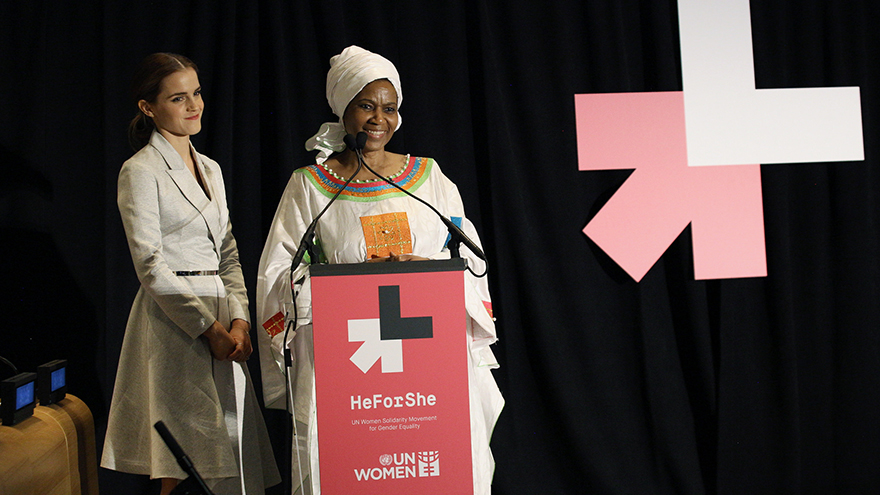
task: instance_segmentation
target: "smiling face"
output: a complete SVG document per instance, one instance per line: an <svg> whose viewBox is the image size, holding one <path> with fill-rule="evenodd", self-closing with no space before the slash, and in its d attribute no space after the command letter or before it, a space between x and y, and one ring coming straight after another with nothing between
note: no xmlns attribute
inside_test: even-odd
<svg viewBox="0 0 880 495"><path fill-rule="evenodd" d="M398 125L398 115L397 111L398 97L393 85L387 80L382 79L370 83L350 102L344 113L343 121L346 132L355 135L359 132L365 132L368 137L364 152L383 150L393 135Z"/></svg>
<svg viewBox="0 0 880 495"><path fill-rule="evenodd" d="M160 91L154 102L139 101L138 106L146 115L152 118L158 130L170 141L176 138L187 138L198 133L201 129L201 118L204 107L197 72L192 68L185 68L166 76L162 81Z"/></svg>

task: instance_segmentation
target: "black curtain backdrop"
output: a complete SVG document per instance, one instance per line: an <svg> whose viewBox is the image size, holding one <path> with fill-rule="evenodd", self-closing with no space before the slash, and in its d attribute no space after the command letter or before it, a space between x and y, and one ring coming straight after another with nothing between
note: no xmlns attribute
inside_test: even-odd
<svg viewBox="0 0 880 495"><path fill-rule="evenodd" d="M253 299L259 253L289 173L313 159L302 145L331 114L323 92L329 58L351 43L383 54L398 66L404 87L403 126L392 142L395 151L434 157L458 185L488 253L502 368L494 373L508 402L494 433L495 494L607 494L878 493L880 489L880 356L878 178L880 10L871 0L767 0L751 5L757 88L860 86L866 159L862 162L767 165L762 167L768 277L695 282L690 233L687 228L640 283L635 283L580 231L630 172L578 172L575 135L574 94L682 90L676 2L655 0L525 1L306 1L0 2L0 260L4 317L0 353L26 371L58 357L70 360L70 392L84 399L93 410L101 444L125 322L137 285L115 202L117 170L130 155L124 129L137 110L127 96L131 72L141 57L156 51L181 52L199 63L206 104L203 131L193 139L198 149L221 163L248 287ZM101 471L101 493L148 493L144 479ZM283 465L284 413L266 412L279 460Z"/></svg>

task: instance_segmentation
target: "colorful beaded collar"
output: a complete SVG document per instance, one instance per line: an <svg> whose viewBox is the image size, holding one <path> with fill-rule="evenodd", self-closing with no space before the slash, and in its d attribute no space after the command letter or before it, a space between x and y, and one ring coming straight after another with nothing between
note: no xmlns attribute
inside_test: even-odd
<svg viewBox="0 0 880 495"><path fill-rule="evenodd" d="M413 157L407 154L404 168L388 178L400 187L414 193L429 175L433 162L430 158ZM381 179L370 180L352 181L338 199L365 200L391 195L404 195L399 190ZM346 180L321 165L311 165L299 170L304 173L320 192L329 197L336 193L344 184Z"/></svg>

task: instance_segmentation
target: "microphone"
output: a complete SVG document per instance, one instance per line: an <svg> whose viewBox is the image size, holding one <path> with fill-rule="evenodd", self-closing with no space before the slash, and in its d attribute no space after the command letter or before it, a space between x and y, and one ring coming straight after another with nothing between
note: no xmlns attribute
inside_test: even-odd
<svg viewBox="0 0 880 495"><path fill-rule="evenodd" d="M313 220L308 226L299 243L298 248L291 261L291 265L289 271L289 279L292 295L292 300L294 311L296 310L295 297L293 290L294 283L293 276L294 272L301 262L306 252L309 252L311 259L315 260L314 243L314 238L317 222L338 197L347 187L356 175L360 172L363 162L360 158L358 165L355 171ZM350 134L346 134L343 139L344 143L353 151L359 152L358 144L361 148L365 145L367 136L362 131L356 138ZM292 357L290 354L289 348L285 347L284 354L285 363L286 367L292 367ZM293 320L287 326L283 339L287 343L287 336Z"/></svg>
<svg viewBox="0 0 880 495"><path fill-rule="evenodd" d="M354 136L350 134L346 134L343 139L344 144L351 150L354 151L358 150L357 149L357 144L355 136Z"/></svg>
<svg viewBox="0 0 880 495"><path fill-rule="evenodd" d="M317 222L329 207L346 188L354 177L360 172L363 161L359 159L358 167L354 173L333 196L330 201L315 218L310 224L300 241L298 249L292 260L291 267L291 276L293 271L299 265L307 250L312 256L314 245L313 240ZM346 134L343 139L344 142L349 149L357 152L364 147L367 138L365 133L361 132L357 138L350 134Z"/></svg>
<svg viewBox="0 0 880 495"><path fill-rule="evenodd" d="M365 132L359 132L356 137L350 134L346 134L343 140L347 147L351 150L357 152L364 149L367 140L367 136Z"/></svg>
<svg viewBox="0 0 880 495"><path fill-rule="evenodd" d="M429 203L416 196L392 181L376 172L364 162L362 152L363 145L365 145L367 137L365 132L359 132L357 136L357 142L361 146L355 149L359 162L359 167L362 165L379 178L431 209L441 220L449 231L450 237L448 244L450 251L452 257L461 258L459 246L462 243L478 257L487 263L486 255L461 229Z"/></svg>
<svg viewBox="0 0 880 495"><path fill-rule="evenodd" d="M154 427L176 459L181 468L189 475L189 478L178 486L172 493L187 493L209 495L213 495L213 493L208 487L195 468L192 462L177 442L176 440L161 420L154 424Z"/></svg>

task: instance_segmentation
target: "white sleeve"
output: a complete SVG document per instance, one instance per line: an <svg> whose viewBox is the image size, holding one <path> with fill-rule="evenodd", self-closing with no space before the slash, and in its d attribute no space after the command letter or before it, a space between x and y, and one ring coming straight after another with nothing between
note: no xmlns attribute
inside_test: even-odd
<svg viewBox="0 0 880 495"><path fill-rule="evenodd" d="M476 277L469 271L465 271L466 285L466 304L468 314L472 321L473 338L472 349L478 349L485 348L497 341L487 277ZM435 172L438 176L438 197L442 199L439 206L441 213L451 218L456 217L461 219L461 227L464 233L483 251L483 248L478 234L472 222L466 217L462 200L456 185L443 174L435 163ZM487 264L463 245L459 248L461 256L467 259L468 265L474 273L481 274L485 272ZM445 257L449 257L448 248L444 248Z"/></svg>
<svg viewBox="0 0 880 495"><path fill-rule="evenodd" d="M260 326L258 337L265 403L267 407L284 408L285 387L283 350L286 346L284 340L287 323L293 316L291 281L298 282L303 279L304 284L296 297L298 322L287 335L288 343L294 338L296 328L311 321L311 308L308 278L308 265L304 260L291 272L291 264L301 238L313 216L308 200L309 190L302 173L294 172L291 177L279 203L260 260L257 282L257 322Z"/></svg>

